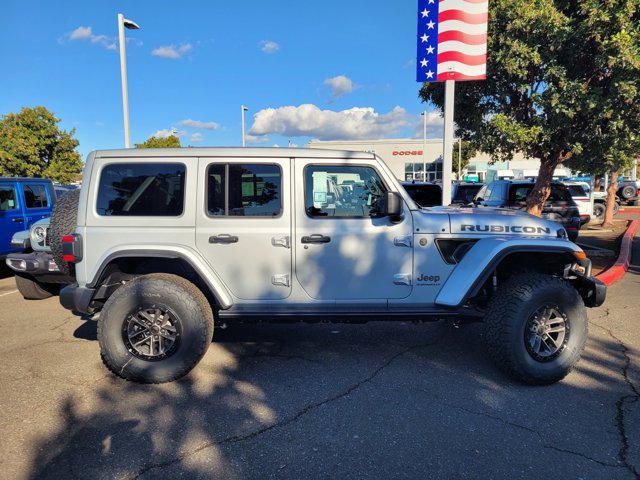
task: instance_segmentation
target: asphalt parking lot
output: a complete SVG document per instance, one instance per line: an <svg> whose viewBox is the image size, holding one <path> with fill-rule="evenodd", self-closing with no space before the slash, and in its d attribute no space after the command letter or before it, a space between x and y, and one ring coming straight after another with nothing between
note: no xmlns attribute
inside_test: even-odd
<svg viewBox="0 0 640 480"><path fill-rule="evenodd" d="M640 239L636 238L633 267L621 281L610 288L606 305L590 311L590 342L577 368L563 382L549 387L529 387L511 382L487 360L479 325L371 323L364 325L331 324L241 325L217 331L211 349L193 373L179 382L158 386L135 385L114 377L101 365L94 321L70 314L59 306L57 298L27 302L14 290L12 277L0 280L0 436L0 466L2 478L260 478L493 478L640 479Z"/></svg>

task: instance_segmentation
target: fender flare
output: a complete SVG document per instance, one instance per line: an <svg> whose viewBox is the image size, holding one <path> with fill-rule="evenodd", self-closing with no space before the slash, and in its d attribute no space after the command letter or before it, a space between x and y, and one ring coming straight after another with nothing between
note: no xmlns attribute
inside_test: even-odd
<svg viewBox="0 0 640 480"><path fill-rule="evenodd" d="M574 259L577 252L583 252L577 245L562 239L513 239L494 237L480 240L474 245L456 267L443 285L435 300L435 304L447 307L458 307L478 292L482 286L490 277L495 268L509 255L515 253L547 253L570 254Z"/></svg>
<svg viewBox="0 0 640 480"><path fill-rule="evenodd" d="M181 247L173 247L170 249L148 248L141 246L139 247L131 247L124 249L120 249L111 252L102 257L100 263L93 276L86 286L89 288L95 288L105 269L112 261L119 258L134 257L162 258L173 259L181 259L187 262L203 280L211 291L222 309L227 309L234 305L233 298L228 289L216 274L211 269L205 261L196 253L188 249Z"/></svg>

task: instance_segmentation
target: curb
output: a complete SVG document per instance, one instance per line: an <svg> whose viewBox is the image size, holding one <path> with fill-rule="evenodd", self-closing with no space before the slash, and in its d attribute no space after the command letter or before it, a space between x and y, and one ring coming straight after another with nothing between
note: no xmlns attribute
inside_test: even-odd
<svg viewBox="0 0 640 480"><path fill-rule="evenodd" d="M640 213L640 208L620 208L618 211L618 213L628 214L632 214L636 213L636 214Z"/></svg>
<svg viewBox="0 0 640 480"><path fill-rule="evenodd" d="M630 266L632 241L640 223L639 220L632 220L624 233L622 238L619 256L613 265L596 276L597 279L601 280L604 284L608 286L612 284L623 276Z"/></svg>

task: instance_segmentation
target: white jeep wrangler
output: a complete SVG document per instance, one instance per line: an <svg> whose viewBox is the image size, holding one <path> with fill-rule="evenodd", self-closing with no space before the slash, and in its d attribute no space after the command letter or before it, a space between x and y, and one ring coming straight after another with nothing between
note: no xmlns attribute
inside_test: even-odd
<svg viewBox="0 0 640 480"><path fill-rule="evenodd" d="M204 355L212 338L214 324L240 320L328 320L332 321L472 319L485 321L487 345L499 366L520 380L531 384L548 384L562 379L579 359L587 338L586 306L599 306L605 299L606 287L590 275L591 263L558 224L510 210L459 208L419 209L378 156L370 153L322 150L266 148L187 148L97 151L88 155L77 207L53 212L51 231L52 250L58 264L77 279L61 291L60 302L68 309L88 313L99 312L98 337L105 365L118 376L134 381L155 383L176 380L190 371Z"/></svg>

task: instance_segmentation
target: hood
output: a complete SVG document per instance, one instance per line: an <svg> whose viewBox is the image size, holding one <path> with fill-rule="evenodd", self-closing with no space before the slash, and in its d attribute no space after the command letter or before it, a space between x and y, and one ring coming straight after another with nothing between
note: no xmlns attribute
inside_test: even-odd
<svg viewBox="0 0 640 480"><path fill-rule="evenodd" d="M480 208L466 207L432 207L417 211L414 220L415 226L425 233L442 233L443 217L448 216L448 231L453 234L476 235L505 235L551 237L557 238L558 230L562 228L558 223L531 215L521 211L499 208L484 207Z"/></svg>

